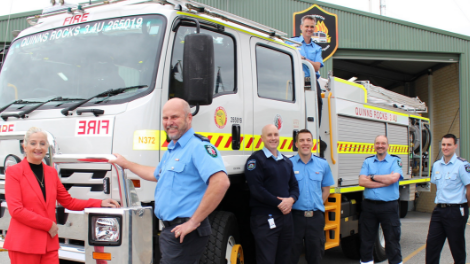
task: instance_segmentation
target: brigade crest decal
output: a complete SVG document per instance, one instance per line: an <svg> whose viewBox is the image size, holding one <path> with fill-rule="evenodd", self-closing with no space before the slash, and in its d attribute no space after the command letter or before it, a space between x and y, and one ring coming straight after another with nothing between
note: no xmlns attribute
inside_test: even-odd
<svg viewBox="0 0 470 264"><path fill-rule="evenodd" d="M205 145L205 148L208 154L213 157L217 157L217 155L218 155L216 150L215 147L214 147L211 145Z"/></svg>
<svg viewBox="0 0 470 264"><path fill-rule="evenodd" d="M318 5L315 4L307 9L293 14L294 36L300 36L300 30L301 20L303 16L308 15L313 15L316 19L316 26L314 30L314 34L311 39L318 45L322 48L322 55L323 61L328 60L336 51L338 47L338 15L328 12L323 9Z"/></svg>
<svg viewBox="0 0 470 264"><path fill-rule="evenodd" d="M214 115L214 120L217 127L221 129L225 127L227 123L227 114L225 109L221 106L220 106L216 108Z"/></svg>
<svg viewBox="0 0 470 264"><path fill-rule="evenodd" d="M281 129L283 125L283 121L281 115L277 114L274 119L274 124L277 128L278 130L282 130Z"/></svg>
<svg viewBox="0 0 470 264"><path fill-rule="evenodd" d="M247 169L250 170L250 171L255 169L256 167L256 160L252 159L254 160L249 160L247 163Z"/></svg>

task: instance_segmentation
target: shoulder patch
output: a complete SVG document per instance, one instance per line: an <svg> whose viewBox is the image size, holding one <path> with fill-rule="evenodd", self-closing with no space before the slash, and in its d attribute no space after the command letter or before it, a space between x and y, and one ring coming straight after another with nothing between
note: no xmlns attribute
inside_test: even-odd
<svg viewBox="0 0 470 264"><path fill-rule="evenodd" d="M248 161L246 166L248 171L249 169L250 171L255 169L256 167L256 160L254 159L252 159Z"/></svg>
<svg viewBox="0 0 470 264"><path fill-rule="evenodd" d="M397 159L397 163L400 168L402 168L402 163L401 159Z"/></svg>
<svg viewBox="0 0 470 264"><path fill-rule="evenodd" d="M205 148L207 152L210 156L214 157L214 158L218 156L218 154L214 146L210 145L204 145Z"/></svg>
<svg viewBox="0 0 470 264"><path fill-rule="evenodd" d="M465 158L457 157L458 160L465 162L467 162L467 160L463 159Z"/></svg>
<svg viewBox="0 0 470 264"><path fill-rule="evenodd" d="M465 171L468 173L470 173L470 164L467 164L463 167L465 167Z"/></svg>
<svg viewBox="0 0 470 264"><path fill-rule="evenodd" d="M208 138L196 133L193 135L198 138L202 141L210 142L210 140Z"/></svg>

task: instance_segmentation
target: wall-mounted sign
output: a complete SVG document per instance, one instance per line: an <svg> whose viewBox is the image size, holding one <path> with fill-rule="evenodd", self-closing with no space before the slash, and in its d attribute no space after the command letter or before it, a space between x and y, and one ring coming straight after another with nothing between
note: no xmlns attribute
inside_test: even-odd
<svg viewBox="0 0 470 264"><path fill-rule="evenodd" d="M338 48L338 18L336 14L330 13L324 10L319 6L315 4L309 8L299 12L294 13L293 17L294 21L293 26L294 24L294 36L300 35L300 31L301 19L306 15L313 15L316 19L316 24L314 32L312 39L315 43L322 47L322 57L324 61L330 58Z"/></svg>

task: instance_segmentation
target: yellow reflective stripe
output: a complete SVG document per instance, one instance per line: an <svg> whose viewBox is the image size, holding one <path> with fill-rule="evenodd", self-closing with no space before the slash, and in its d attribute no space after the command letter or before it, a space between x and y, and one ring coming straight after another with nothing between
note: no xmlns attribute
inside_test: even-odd
<svg viewBox="0 0 470 264"><path fill-rule="evenodd" d="M296 49L296 47L290 45L283 42L268 38L258 34L254 33L223 23L219 21L193 14L179 11L178 10L177 14L182 15L198 18L205 20L210 21L217 24L222 25L229 28L254 36L264 39L268 41L274 42L293 49Z"/></svg>
<svg viewBox="0 0 470 264"><path fill-rule="evenodd" d="M401 180L399 183L399 185L407 185L419 183L429 182L430 180L430 178L424 178L422 179L416 179L412 180L414 179L408 180Z"/></svg>
<svg viewBox="0 0 470 264"><path fill-rule="evenodd" d="M410 117L418 119L421 119L429 122L430 120L430 119L420 116L414 115L410 115Z"/></svg>
<svg viewBox="0 0 470 264"><path fill-rule="evenodd" d="M344 193L355 192L362 191L366 188L359 186L356 186L352 187L338 187L332 188L330 189L330 193ZM333 192L331 191L334 190Z"/></svg>
<svg viewBox="0 0 470 264"><path fill-rule="evenodd" d="M372 109L380 111L394 114L404 116L409 117L409 115L402 113L393 111L386 109L381 108L368 105L362 105L366 108Z"/></svg>
<svg viewBox="0 0 470 264"><path fill-rule="evenodd" d="M367 91L363 85L357 84L358 83L348 81L337 77L334 77L334 80L348 85L354 86L363 90L364 94L364 102L367 103Z"/></svg>
<svg viewBox="0 0 470 264"><path fill-rule="evenodd" d="M373 143L351 142L339 141L337 143L337 153L340 154L375 154L375 150L374 145ZM390 145L389 146L388 153L393 155L408 154L409 148L409 146L405 145L396 145L392 144Z"/></svg>

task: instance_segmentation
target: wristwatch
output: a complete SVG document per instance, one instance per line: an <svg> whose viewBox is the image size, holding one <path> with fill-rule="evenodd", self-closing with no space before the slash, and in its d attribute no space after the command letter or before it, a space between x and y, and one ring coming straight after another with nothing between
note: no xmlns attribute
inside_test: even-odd
<svg viewBox="0 0 470 264"><path fill-rule="evenodd" d="M374 177L375 175L374 174L370 174L369 176L371 179L371 180L375 182Z"/></svg>

